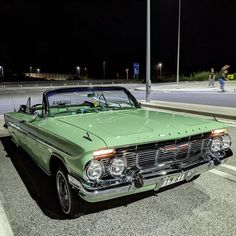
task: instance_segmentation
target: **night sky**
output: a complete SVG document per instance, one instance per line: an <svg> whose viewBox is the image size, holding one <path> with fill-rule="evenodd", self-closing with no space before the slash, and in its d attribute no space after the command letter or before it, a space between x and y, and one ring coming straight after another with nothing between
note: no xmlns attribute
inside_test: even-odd
<svg viewBox="0 0 236 236"><path fill-rule="evenodd" d="M73 73L76 65L88 68L89 74L98 77L102 75L102 62L106 60L106 68L110 76L114 76L118 71L121 75L126 67L132 68L132 62L140 62L141 72L145 74L146 46L146 0L66 0L62 1L50 0L0 0L0 65L4 66L5 70L16 72L29 71L29 66L40 67L42 72L60 72ZM236 0L182 0L180 73L189 73L201 70L208 70L213 66L218 71L223 64L230 64L232 72L236 67L235 63L236 49ZM151 0L152 14L151 18L152 30L151 40L152 68L159 62L163 62L163 71L167 73L176 73L177 45L178 0Z"/></svg>

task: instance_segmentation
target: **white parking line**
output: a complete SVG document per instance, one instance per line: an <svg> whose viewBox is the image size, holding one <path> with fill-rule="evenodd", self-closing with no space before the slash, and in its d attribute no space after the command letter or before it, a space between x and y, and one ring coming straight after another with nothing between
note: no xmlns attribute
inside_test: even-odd
<svg viewBox="0 0 236 236"><path fill-rule="evenodd" d="M0 203L0 235L3 236L14 236L14 234L13 233L7 217L1 202Z"/></svg>
<svg viewBox="0 0 236 236"><path fill-rule="evenodd" d="M208 171L212 173L220 176L230 180L236 182L236 176L229 174L226 173L215 169Z"/></svg>
<svg viewBox="0 0 236 236"><path fill-rule="evenodd" d="M233 120L217 119L220 121L225 123L231 127L236 127L236 122Z"/></svg>
<svg viewBox="0 0 236 236"><path fill-rule="evenodd" d="M236 171L236 167L231 165L226 164L222 164L221 166L226 168L232 170Z"/></svg>

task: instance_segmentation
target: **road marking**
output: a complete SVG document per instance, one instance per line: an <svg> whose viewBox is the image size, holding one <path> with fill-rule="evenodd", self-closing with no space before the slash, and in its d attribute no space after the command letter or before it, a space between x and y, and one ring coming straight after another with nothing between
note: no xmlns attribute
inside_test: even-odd
<svg viewBox="0 0 236 236"><path fill-rule="evenodd" d="M232 170L236 171L236 167L231 165L226 164L222 164L221 166L226 168Z"/></svg>
<svg viewBox="0 0 236 236"><path fill-rule="evenodd" d="M220 176L230 180L236 182L236 176L229 174L226 173L215 169L208 171L212 173Z"/></svg>
<svg viewBox="0 0 236 236"><path fill-rule="evenodd" d="M236 125L234 125L230 123L225 123L231 127L235 127L236 129Z"/></svg>
<svg viewBox="0 0 236 236"><path fill-rule="evenodd" d="M0 204L0 235L3 236L14 236L14 235L9 222L6 214L3 207L1 201Z"/></svg>
<svg viewBox="0 0 236 236"><path fill-rule="evenodd" d="M235 120L221 119L219 118L218 120L221 122L223 122L232 127L236 127L236 123Z"/></svg>

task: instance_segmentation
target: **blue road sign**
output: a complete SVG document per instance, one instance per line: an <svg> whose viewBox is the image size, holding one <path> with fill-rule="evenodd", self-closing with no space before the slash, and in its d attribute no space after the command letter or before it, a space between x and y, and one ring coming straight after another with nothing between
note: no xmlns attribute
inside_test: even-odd
<svg viewBox="0 0 236 236"><path fill-rule="evenodd" d="M138 75L139 73L139 63L135 63L133 64L134 68L134 75Z"/></svg>

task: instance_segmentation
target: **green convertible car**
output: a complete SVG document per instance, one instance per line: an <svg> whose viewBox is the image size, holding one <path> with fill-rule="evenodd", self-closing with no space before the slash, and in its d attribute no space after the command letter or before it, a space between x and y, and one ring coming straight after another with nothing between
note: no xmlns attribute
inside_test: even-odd
<svg viewBox="0 0 236 236"><path fill-rule="evenodd" d="M9 131L15 144L23 148L46 173L54 177L59 200L63 213L70 218L79 214L84 209L85 202L98 202L151 190L157 191L161 188L182 181L189 181L196 178L203 172L215 167L228 159L233 155L230 148L231 140L224 123L219 122L214 119L209 120L143 109L131 93L125 88L113 86L100 86L98 87L73 87L54 89L49 90L43 93L42 104L32 104L29 97L25 105L21 105L18 111L5 114L5 126Z"/></svg>

